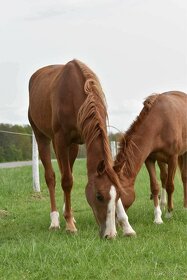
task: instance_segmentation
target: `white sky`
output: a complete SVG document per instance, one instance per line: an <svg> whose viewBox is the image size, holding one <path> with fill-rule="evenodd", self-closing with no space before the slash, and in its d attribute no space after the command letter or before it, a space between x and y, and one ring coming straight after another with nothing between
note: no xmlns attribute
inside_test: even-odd
<svg viewBox="0 0 187 280"><path fill-rule="evenodd" d="M142 108L142 103L145 97L154 92L161 92L175 89L187 92L187 0L181 0L46 0L9 0L1 1L0 16L0 123L27 124L28 90L28 81L33 72L44 65L65 63L74 58L81 60L87 64L98 76L105 93L108 105L110 124L121 130L126 130Z"/></svg>

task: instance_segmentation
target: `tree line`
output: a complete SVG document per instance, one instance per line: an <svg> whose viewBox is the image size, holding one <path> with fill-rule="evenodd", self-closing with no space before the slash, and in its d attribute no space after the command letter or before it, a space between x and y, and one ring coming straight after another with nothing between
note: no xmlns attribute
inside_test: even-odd
<svg viewBox="0 0 187 280"><path fill-rule="evenodd" d="M32 131L30 126L28 125L22 126L18 125L4 124L0 124L0 162L19 161L26 160L30 160L32 156Z"/></svg>
<svg viewBox="0 0 187 280"><path fill-rule="evenodd" d="M27 160L31 160L32 158L32 130L30 125L22 125L24 126L19 125L3 124L1 122L0 127L0 162L21 161ZM86 152L85 145L81 145L79 148L79 153L77 157L82 158L86 157ZM115 141L119 138L119 134L110 133L109 137L110 141ZM55 155L53 149L51 149L52 157L53 158L55 158Z"/></svg>

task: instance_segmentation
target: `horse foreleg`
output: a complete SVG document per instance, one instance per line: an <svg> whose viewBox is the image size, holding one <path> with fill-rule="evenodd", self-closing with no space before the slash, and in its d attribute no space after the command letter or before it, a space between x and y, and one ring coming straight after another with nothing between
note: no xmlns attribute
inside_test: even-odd
<svg viewBox="0 0 187 280"><path fill-rule="evenodd" d="M67 169L64 169L64 173L62 177L62 188L64 192L64 201L63 214L66 221L66 230L72 232L76 232L77 230L75 224L75 220L72 212L71 203L71 193L73 182L73 178L71 174L72 173L68 173Z"/></svg>
<svg viewBox="0 0 187 280"><path fill-rule="evenodd" d="M145 162L149 174L150 180L150 186L153 199L154 207L154 223L159 224L163 223L162 217L162 212L160 208L159 201L159 196L158 198L159 190L159 186L156 178L155 161L152 160L148 158L147 159Z"/></svg>
<svg viewBox="0 0 187 280"><path fill-rule="evenodd" d="M168 212L166 214L166 218L171 218L172 216L173 204L172 195L174 191L174 178L177 166L178 156L175 155L175 156L170 157L168 161L168 174L166 186L166 189L168 197Z"/></svg>
<svg viewBox="0 0 187 280"><path fill-rule="evenodd" d="M160 169L160 179L162 184L161 193L160 205L162 210L164 210L167 204L166 193L166 185L168 172L167 171L167 164L163 162L159 161L157 161L158 165Z"/></svg>
<svg viewBox="0 0 187 280"><path fill-rule="evenodd" d="M65 142L62 141L62 137L58 136L60 137L56 137L55 141L53 143L59 166L61 173L62 178L61 179L61 184L64 194L64 201L63 214L66 221L66 230L70 232L76 232L77 230L75 224L75 219L74 219L71 207L71 192L73 184L72 167L73 164L70 164L71 152L70 153L71 147L70 148L65 145ZM62 151L61 147L63 147Z"/></svg>
<svg viewBox="0 0 187 280"><path fill-rule="evenodd" d="M56 207L55 192L55 183L56 185L55 178L55 174L52 167L50 153L50 142L48 141L38 141L38 144L39 154L45 170L45 179L49 190L51 207L51 211L50 215L51 223L49 228L52 229L56 229L60 228L59 219L59 214Z"/></svg>
<svg viewBox="0 0 187 280"><path fill-rule="evenodd" d="M131 226L128 220L128 217L123 206L121 199L120 198L117 202L116 208L117 220L118 222L121 226L123 230L123 232L125 236L135 236L136 234L136 233Z"/></svg>

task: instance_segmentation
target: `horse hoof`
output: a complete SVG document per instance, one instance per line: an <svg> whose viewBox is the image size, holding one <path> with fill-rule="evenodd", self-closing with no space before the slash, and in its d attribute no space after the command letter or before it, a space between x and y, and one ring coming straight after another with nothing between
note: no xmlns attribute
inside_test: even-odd
<svg viewBox="0 0 187 280"><path fill-rule="evenodd" d="M170 219L171 219L173 215L172 216L172 212L167 212L166 211L165 218Z"/></svg>
<svg viewBox="0 0 187 280"><path fill-rule="evenodd" d="M59 219L59 215L58 211L54 211L50 213L51 223L50 227L48 228L51 229L55 229L55 230L60 228Z"/></svg>
<svg viewBox="0 0 187 280"><path fill-rule="evenodd" d="M77 229L75 227L74 229L66 228L66 232L72 234L76 234L77 233Z"/></svg>
<svg viewBox="0 0 187 280"><path fill-rule="evenodd" d="M126 232L125 231L124 236L129 237L136 237L137 235L135 231L133 229L132 231Z"/></svg>
<svg viewBox="0 0 187 280"><path fill-rule="evenodd" d="M60 229L60 225L50 225L49 230L59 230Z"/></svg>
<svg viewBox="0 0 187 280"><path fill-rule="evenodd" d="M66 229L66 232L70 234L76 234L77 233L77 229L75 230L76 229L72 230L73 229L69 230L71 229Z"/></svg>
<svg viewBox="0 0 187 280"><path fill-rule="evenodd" d="M162 219L155 219L154 222L156 224L163 224L163 223Z"/></svg>

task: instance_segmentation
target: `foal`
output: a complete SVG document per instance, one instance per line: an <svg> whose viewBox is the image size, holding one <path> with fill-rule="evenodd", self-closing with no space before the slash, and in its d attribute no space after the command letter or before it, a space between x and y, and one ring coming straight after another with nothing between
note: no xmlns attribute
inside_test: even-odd
<svg viewBox="0 0 187 280"><path fill-rule="evenodd" d="M174 178L179 156L181 173L184 190L184 207L187 208L187 118L187 94L180 92L174 91L161 94L156 94L149 97L145 100L143 109L140 114L134 122L121 140L119 151L116 158L114 169L118 172L123 171L120 173L121 179L121 183L124 189L132 189L134 192L134 185L136 177L142 165L145 162L151 176L151 189L155 208L154 212L155 216L154 222L159 224L163 222L161 216L161 211L158 198L159 186L156 179L155 168L155 161L158 160L168 164L168 174L166 182L166 188L168 199L168 215L170 218L173 207L172 194L174 190ZM129 207L130 205L126 205L124 200L123 202L125 207ZM134 202L132 198L131 204Z"/></svg>

